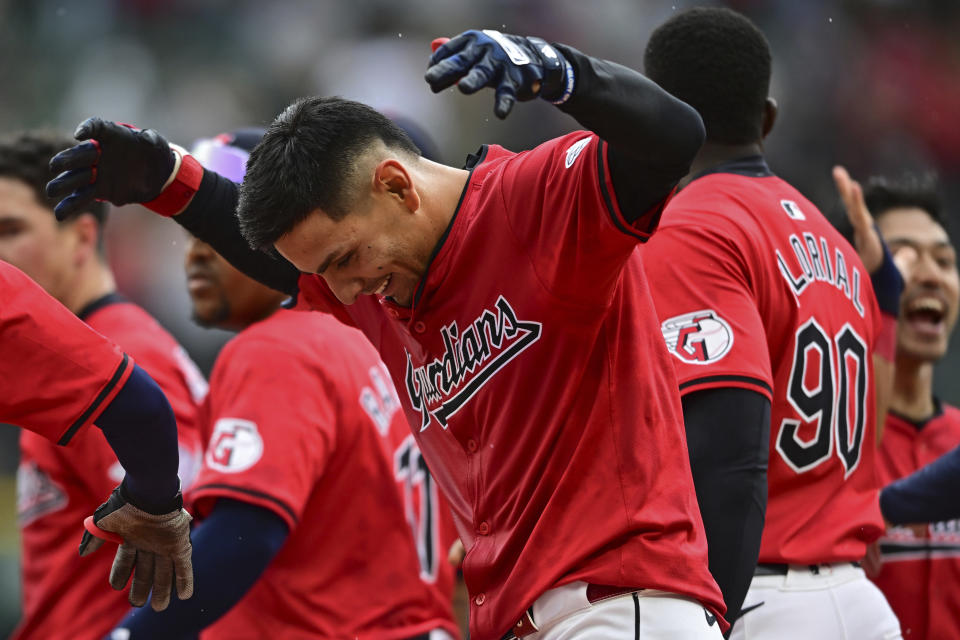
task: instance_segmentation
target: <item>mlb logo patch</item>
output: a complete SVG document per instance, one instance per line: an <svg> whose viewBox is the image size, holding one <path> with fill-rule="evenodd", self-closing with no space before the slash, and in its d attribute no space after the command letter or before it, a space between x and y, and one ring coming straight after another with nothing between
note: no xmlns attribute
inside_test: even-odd
<svg viewBox="0 0 960 640"><path fill-rule="evenodd" d="M733 344L734 338L731 326L712 309L706 309L676 316L666 320L660 326L669 352L681 360L690 364L705 365L721 360L730 350Z"/></svg>

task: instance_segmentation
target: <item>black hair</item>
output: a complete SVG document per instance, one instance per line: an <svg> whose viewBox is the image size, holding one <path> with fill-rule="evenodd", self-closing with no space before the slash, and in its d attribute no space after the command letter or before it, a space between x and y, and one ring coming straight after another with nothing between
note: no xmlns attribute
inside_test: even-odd
<svg viewBox="0 0 960 640"><path fill-rule="evenodd" d="M337 97L309 97L299 99L285 109L272 123L261 141L251 153L240 195L237 213L242 234L254 249L269 249L276 240L288 233L314 210L319 209L334 220L342 219L356 202L355 166L357 160L370 145L379 139L389 148L419 157L421 152L404 131L384 115L364 104Z"/></svg>
<svg viewBox="0 0 960 640"><path fill-rule="evenodd" d="M905 173L895 178L876 176L869 178L863 188L864 199L873 217L877 219L890 210L898 208L918 208L924 210L935 222L946 228L943 212L943 206L936 177L932 174Z"/></svg>
<svg viewBox="0 0 960 640"><path fill-rule="evenodd" d="M707 140L727 144L746 144L762 139L762 119L771 77L771 54L769 44L762 32L746 16L725 8L694 8L678 14L657 28L650 37L644 55L645 71L648 77L674 96L686 102L700 113L706 129Z"/></svg>
<svg viewBox="0 0 960 640"><path fill-rule="evenodd" d="M50 159L59 152L75 145L76 141L68 137L49 131L38 130L19 132L0 138L0 177L6 177L22 181L32 189L38 202L49 209L51 216L58 199L47 197L45 190L46 183L57 175L49 170ZM105 223L107 212L107 205L103 202L94 201L81 211L71 216L68 220L84 213L91 213L101 227ZM102 240L102 232L98 246Z"/></svg>

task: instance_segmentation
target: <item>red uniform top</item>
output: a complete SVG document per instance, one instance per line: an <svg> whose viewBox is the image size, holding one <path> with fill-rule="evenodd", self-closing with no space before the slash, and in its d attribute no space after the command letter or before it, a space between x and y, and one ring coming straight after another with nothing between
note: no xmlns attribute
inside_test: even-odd
<svg viewBox="0 0 960 640"><path fill-rule="evenodd" d="M664 339L675 363L682 394L717 387L742 387L771 398L771 431L768 476L768 503L758 562L808 564L859 560L883 530L875 469L875 412L871 354L881 318L867 273L853 248L798 191L771 173L759 156L730 164L694 180L674 198L664 215L660 230L641 258L651 282Z"/></svg>
<svg viewBox="0 0 960 640"><path fill-rule="evenodd" d="M880 541L883 561L881 573L872 579L883 592L900 621L904 637L913 640L952 640L960 637L960 520L929 524L925 536L919 537L908 527L893 526ZM951 406L942 406L942 411L920 426L891 413L887 416L879 457L879 470L881 481L885 485L914 472L957 446L960 441L960 410Z"/></svg>
<svg viewBox="0 0 960 640"><path fill-rule="evenodd" d="M471 595L471 637L500 638L544 590L580 579L595 584L659 589L695 598L718 614L725 611L720 594L707 568L705 539L691 480L676 384L641 270L623 269L638 243L650 234L661 209L658 205L631 226L620 213L609 178L604 142L581 130L517 155L495 146L484 147L472 170L455 214L408 309L378 296L363 296L350 306L340 304L320 276L302 274L299 287L305 303L331 312L362 329L380 352L399 389L403 407L432 471L449 499L467 553L462 570Z"/></svg>
<svg viewBox="0 0 960 640"><path fill-rule="evenodd" d="M106 550L81 559L76 551L83 519L93 513L125 476L122 468L100 429L89 429L77 434L68 448L59 447L31 432L21 433L21 461L17 477L23 592L23 618L13 638L50 638L62 636L67 629L72 640L101 640L130 608L126 592L110 589L106 581L114 556ZM158 383L173 408L178 428L181 484L186 489L199 466L200 439L196 428L198 404L206 390L206 381L178 343L145 310L112 294L96 301L78 314L88 325L120 345Z"/></svg>
<svg viewBox="0 0 960 640"><path fill-rule="evenodd" d="M421 570L435 577L438 571L453 572L445 557L431 557L422 570L397 484L425 489L423 511L415 515L422 549L436 541L437 509L436 494L410 438L395 392L376 354L360 333L325 315L283 310L248 328L226 345L213 368L210 393L202 411L204 438L208 442L200 475L188 497L200 518L209 513L217 498L226 497L267 508L287 522L289 538L250 591L228 613L202 633L202 639L319 638L405 639L441 627L456 635L449 590L445 595L420 579Z"/></svg>
<svg viewBox="0 0 960 640"><path fill-rule="evenodd" d="M59 444L67 444L73 436L95 420L109 404L126 381L133 369L133 361L116 346L85 325L22 272L6 262L0 261L0 390L0 421L20 426Z"/></svg>

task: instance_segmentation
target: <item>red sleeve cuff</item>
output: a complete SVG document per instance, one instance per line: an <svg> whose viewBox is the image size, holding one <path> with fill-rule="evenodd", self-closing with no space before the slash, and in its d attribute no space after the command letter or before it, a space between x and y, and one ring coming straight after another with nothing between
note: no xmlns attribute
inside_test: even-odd
<svg viewBox="0 0 960 640"><path fill-rule="evenodd" d="M157 198L143 204L143 206L165 217L171 217L179 213L185 208L199 188L203 177L203 168L195 158L188 154L182 154L181 163L173 182L164 189Z"/></svg>

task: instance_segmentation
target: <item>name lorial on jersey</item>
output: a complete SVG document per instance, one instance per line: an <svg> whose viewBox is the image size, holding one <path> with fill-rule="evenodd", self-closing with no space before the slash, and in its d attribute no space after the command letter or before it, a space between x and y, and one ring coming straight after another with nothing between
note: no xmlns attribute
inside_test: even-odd
<svg viewBox="0 0 960 640"><path fill-rule="evenodd" d="M406 387L413 408L421 412L421 431L425 430L434 418L446 430L449 418L465 405L498 371L539 339L543 325L539 322L518 320L514 309L504 297L500 296L492 309L486 309L471 323L461 330L456 321L440 329L444 348L442 355L420 366L414 367L411 354L407 351Z"/></svg>
<svg viewBox="0 0 960 640"><path fill-rule="evenodd" d="M776 255L780 271L794 293L798 298L812 282L826 282L841 290L850 301L860 316L864 317L864 309L861 299L861 273L855 265L848 269L844 255L839 247L832 250L824 237L815 238L813 234L804 231L802 238L796 234L790 234L789 241L793 249L795 260L794 265L799 267L799 274L795 276L793 271L780 251L776 249Z"/></svg>

